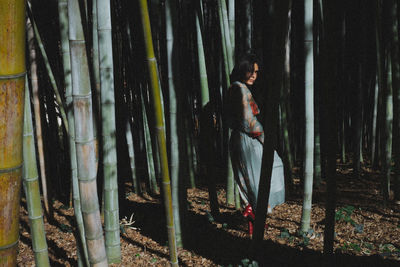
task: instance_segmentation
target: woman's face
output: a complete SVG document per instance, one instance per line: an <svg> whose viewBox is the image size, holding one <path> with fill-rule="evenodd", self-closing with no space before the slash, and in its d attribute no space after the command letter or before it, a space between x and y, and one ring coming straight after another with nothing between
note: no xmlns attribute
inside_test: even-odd
<svg viewBox="0 0 400 267"><path fill-rule="evenodd" d="M258 64L256 63L254 63L254 70L251 74L251 72L249 72L246 74L246 78L245 83L248 85L253 85L255 81L257 78L258 73L259 69Z"/></svg>

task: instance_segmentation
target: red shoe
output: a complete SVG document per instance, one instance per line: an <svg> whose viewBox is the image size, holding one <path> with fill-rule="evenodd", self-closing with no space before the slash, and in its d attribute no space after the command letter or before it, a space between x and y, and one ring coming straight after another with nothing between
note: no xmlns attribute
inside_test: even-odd
<svg viewBox="0 0 400 267"><path fill-rule="evenodd" d="M245 218L249 216L250 218L250 219L254 220L255 218L255 214L253 212L252 208L250 204L248 204L245 208L243 214L243 215Z"/></svg>
<svg viewBox="0 0 400 267"><path fill-rule="evenodd" d="M248 232L250 236L252 236L253 230L253 222L255 219L255 214L253 212L252 208L250 204L248 204L245 208L243 214L244 217L248 219Z"/></svg>

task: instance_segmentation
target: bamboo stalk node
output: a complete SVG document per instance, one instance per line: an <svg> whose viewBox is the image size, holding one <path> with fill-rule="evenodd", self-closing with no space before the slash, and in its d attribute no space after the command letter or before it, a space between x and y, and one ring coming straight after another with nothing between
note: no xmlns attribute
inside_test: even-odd
<svg viewBox="0 0 400 267"><path fill-rule="evenodd" d="M27 182L33 182L37 181L39 177L37 176L29 178L24 178L24 181L22 181L26 183Z"/></svg>
<svg viewBox="0 0 400 267"><path fill-rule="evenodd" d="M0 80L14 79L24 77L26 75L26 71L23 71L25 72L9 75L0 75Z"/></svg>
<svg viewBox="0 0 400 267"><path fill-rule="evenodd" d="M33 248L33 252L35 253L39 253L44 252L48 250L48 248L47 243L45 247L41 249L37 249Z"/></svg>
<svg viewBox="0 0 400 267"><path fill-rule="evenodd" d="M93 259L89 260L91 264L91 266L93 266L99 263L101 263L105 261L107 262L107 258L106 256L102 258L95 261Z"/></svg>
<svg viewBox="0 0 400 267"><path fill-rule="evenodd" d="M20 236L18 236L17 240L14 242L10 244L2 246L0 246L0 251L8 249L13 247L17 245L18 245L20 238Z"/></svg>
<svg viewBox="0 0 400 267"><path fill-rule="evenodd" d="M23 164L19 164L21 165L17 165L16 167L7 168L3 169L0 169L0 174L3 173L13 172L22 168L23 166Z"/></svg>
<svg viewBox="0 0 400 267"><path fill-rule="evenodd" d="M98 235L93 236L89 236L86 234L85 236L87 241L88 240L100 240L98 239L103 238L103 234L101 231ZM101 259L100 262L102 261Z"/></svg>
<svg viewBox="0 0 400 267"><path fill-rule="evenodd" d="M34 220L41 219L43 215L42 213L41 215L37 216L29 216L27 217L31 220Z"/></svg>

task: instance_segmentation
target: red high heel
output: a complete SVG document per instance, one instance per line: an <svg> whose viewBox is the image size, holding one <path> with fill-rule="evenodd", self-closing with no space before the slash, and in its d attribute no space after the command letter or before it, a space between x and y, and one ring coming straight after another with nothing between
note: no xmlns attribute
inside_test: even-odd
<svg viewBox="0 0 400 267"><path fill-rule="evenodd" d="M253 210L250 204L248 204L245 208L243 214L243 215L245 218L249 216L250 216L250 217L253 221L255 218L255 213L254 215Z"/></svg>
<svg viewBox="0 0 400 267"><path fill-rule="evenodd" d="M244 217L247 218L248 218L248 232L250 236L252 236L254 225L253 227L253 223L255 220L255 215L252 208L250 204L248 204L245 208L243 214ZM264 228L267 229L269 228L268 224L265 224Z"/></svg>
<svg viewBox="0 0 400 267"><path fill-rule="evenodd" d="M253 210L250 204L248 204L245 208L243 214L244 217L247 218L248 218L248 232L250 236L252 236L253 230L253 222L255 219L255 213L254 215Z"/></svg>

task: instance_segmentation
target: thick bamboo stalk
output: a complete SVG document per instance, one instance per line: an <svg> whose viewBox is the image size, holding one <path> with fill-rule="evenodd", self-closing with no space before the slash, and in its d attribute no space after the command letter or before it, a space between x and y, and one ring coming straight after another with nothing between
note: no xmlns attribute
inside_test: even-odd
<svg viewBox="0 0 400 267"><path fill-rule="evenodd" d="M23 159L22 149L23 133L24 96L25 78L25 1L21 0L2 0L0 3L0 59L0 139L2 143L0 147L0 257L1 266L17 266L17 259L19 235L19 211L22 171Z"/></svg>
<svg viewBox="0 0 400 267"><path fill-rule="evenodd" d="M301 224L301 232L307 232L310 227L312 196L312 192L314 169L314 92L314 79L313 56L313 0L306 0L304 6L305 45L305 100L305 143L304 170L304 183L303 202Z"/></svg>
<svg viewBox="0 0 400 267"><path fill-rule="evenodd" d="M36 134L38 151L40 171L40 175L42 186L42 191L44 204L46 213L49 214L49 209L47 189L46 174L46 167L45 163L43 142L42 133L41 115L39 99L39 90L37 70L36 57L36 51L34 43L34 33L33 26L30 20L28 18L27 23L27 35L29 52L30 68L33 99L34 113Z"/></svg>
<svg viewBox="0 0 400 267"><path fill-rule="evenodd" d="M174 228L174 221L172 207L171 190L166 147L164 124L161 103L161 96L157 66L156 60L154 54L153 44L148 10L147 4L147 0L139 0L143 30L145 47L146 51L146 56L148 64L150 85L152 99L155 117L155 126L160 155L162 176L164 196L164 201L166 213L170 255L170 262L172 266L178 266L178 261Z"/></svg>
<svg viewBox="0 0 400 267"><path fill-rule="evenodd" d="M75 139L77 159L77 165L81 205L89 258L89 261L92 266L108 266L99 209L96 180L97 174L95 150L95 142L93 132L92 100L86 49L79 4L77 0L68 0L69 31L72 80L74 113Z"/></svg>
<svg viewBox="0 0 400 267"><path fill-rule="evenodd" d="M86 241L83 222L81 207L80 203L79 188L77 172L76 150L75 143L75 132L73 108L72 85L70 51L68 36L68 13L67 0L59 0L58 4L60 31L63 66L66 104L67 117L69 124L69 147L71 167L72 198L73 199L74 213L78 230L77 247L79 253L77 253L78 257L78 265L83 266L84 261L88 267L89 266L89 262Z"/></svg>
<svg viewBox="0 0 400 267"><path fill-rule="evenodd" d="M38 172L36 162L36 158L35 143L33 131L32 120L31 106L28 87L26 83L25 88L25 97L24 122L23 159L24 157L23 182L27 204L29 221L30 223L33 250L35 257L35 261L36 265L45 267L50 265L48 254L48 248L46 240L43 218L38 177Z"/></svg>
<svg viewBox="0 0 400 267"><path fill-rule="evenodd" d="M174 215L174 222L176 241L177 247L182 247L181 223L180 218L180 196L179 191L180 187L179 176L179 154L178 121L177 105L179 104L177 97L179 94L175 93L178 89L174 82L176 78L174 70L177 67L173 64L177 62L173 60L173 56L174 48L177 44L174 40L173 19L174 21L173 14L174 14L172 9L176 8L176 1L170 0L166 0L165 6L166 32L167 55L168 75L168 79L169 99L170 103L169 107L170 119L170 131L169 135L170 143L170 158L169 163L172 187L172 207Z"/></svg>
<svg viewBox="0 0 400 267"><path fill-rule="evenodd" d="M103 159L103 164L105 200L104 208L105 216L104 220L105 224L105 234L106 250L109 263L117 263L121 261L120 234L119 219L118 196L117 164L116 147L115 99L114 94L113 54L112 51L111 12L109 0L97 0L97 22L98 44L100 75L101 99L102 129Z"/></svg>

